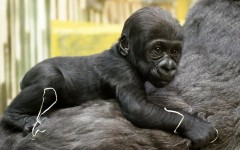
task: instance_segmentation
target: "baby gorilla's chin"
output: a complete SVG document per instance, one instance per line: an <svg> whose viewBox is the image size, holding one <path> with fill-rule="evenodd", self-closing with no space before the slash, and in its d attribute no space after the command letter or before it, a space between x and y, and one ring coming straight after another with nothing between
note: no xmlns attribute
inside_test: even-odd
<svg viewBox="0 0 240 150"><path fill-rule="evenodd" d="M150 79L149 81L151 84L157 88L162 88L168 85L171 81L165 81L157 79Z"/></svg>

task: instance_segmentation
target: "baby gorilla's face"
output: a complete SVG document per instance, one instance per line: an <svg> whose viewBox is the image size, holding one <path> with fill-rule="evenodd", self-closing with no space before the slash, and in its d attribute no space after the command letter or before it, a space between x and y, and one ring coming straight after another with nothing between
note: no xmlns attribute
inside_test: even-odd
<svg viewBox="0 0 240 150"><path fill-rule="evenodd" d="M145 11L149 8L144 8L146 9L141 9L128 18L125 24L123 29L122 38L120 38L120 50L122 54L126 56L129 55L131 56L126 58L130 61L142 76L144 80L150 81L154 86L159 87L163 87L167 85L174 79L181 56L183 36L182 28L178 22L172 17L170 13L164 11L157 8L151 8L151 11Z"/></svg>
<svg viewBox="0 0 240 150"><path fill-rule="evenodd" d="M177 39L170 40L157 38L155 39L150 41L147 45L147 60L150 65L150 68L148 73L147 80L151 82L154 86L159 87L163 87L169 84L174 78L177 70L177 66L180 60L182 48L182 44L181 40L175 40Z"/></svg>

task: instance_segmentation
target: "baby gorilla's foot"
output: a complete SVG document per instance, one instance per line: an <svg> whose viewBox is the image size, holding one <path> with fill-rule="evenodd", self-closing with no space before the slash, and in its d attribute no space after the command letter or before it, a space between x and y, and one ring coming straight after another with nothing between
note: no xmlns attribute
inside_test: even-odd
<svg viewBox="0 0 240 150"><path fill-rule="evenodd" d="M25 136L32 132L34 133L32 134L36 134L33 132L36 132L32 130L35 130L33 129L40 125L43 120L45 120L45 117L42 118L42 116L40 120L39 119L38 121L36 116L31 116L26 119L26 124L24 125L23 132L23 136Z"/></svg>
<svg viewBox="0 0 240 150"><path fill-rule="evenodd" d="M23 129L23 136L25 136L32 132L32 130L34 126L34 125L37 121L37 117L35 116L31 116L27 118L26 121L26 122Z"/></svg>

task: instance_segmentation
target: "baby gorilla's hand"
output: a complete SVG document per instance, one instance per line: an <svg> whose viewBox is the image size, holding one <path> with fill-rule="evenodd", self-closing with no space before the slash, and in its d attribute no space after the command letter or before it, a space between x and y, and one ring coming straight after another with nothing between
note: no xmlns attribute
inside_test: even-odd
<svg viewBox="0 0 240 150"><path fill-rule="evenodd" d="M201 119L186 115L183 124L184 128L185 128L183 132L183 136L188 138L191 139L192 143L190 149L198 149L203 147L210 143L214 142L216 139L218 135L217 130L209 123L202 120Z"/></svg>

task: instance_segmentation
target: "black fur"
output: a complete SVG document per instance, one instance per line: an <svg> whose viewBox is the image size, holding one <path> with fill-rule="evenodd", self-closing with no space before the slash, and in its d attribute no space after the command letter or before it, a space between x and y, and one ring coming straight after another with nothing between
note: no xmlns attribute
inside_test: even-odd
<svg viewBox="0 0 240 150"><path fill-rule="evenodd" d="M43 88L53 87L57 91L58 97L58 101L56 105L61 108L64 107L78 106L89 100L102 99L117 98L124 116L136 126L146 128L161 129L166 131L173 132L180 122L181 116L175 113L171 113L147 101L146 92L144 86L145 81L150 81L155 87L164 87L174 79L181 55L182 47L182 29L178 22L167 12L155 7L146 7L137 11L128 18L125 22L121 36L117 44L100 54L84 57L61 57L48 59L38 64L28 71L24 77L21 84L21 91L8 107L5 112L3 118L3 122L9 126L22 130L25 135L31 131L42 102ZM205 145L216 137L216 133L213 127L208 123L198 118L183 112L185 118L177 130L178 134L192 140L195 147L200 147ZM45 95L46 99L44 105L46 109L54 100L54 93L51 91Z"/></svg>
<svg viewBox="0 0 240 150"><path fill-rule="evenodd" d="M205 149L213 150L218 149L235 150L240 149L240 110L239 89L240 80L239 76L240 46L239 38L240 32L240 6L239 1L227 0L202 0L193 7L190 12L184 28L185 40L183 55L178 75L173 83L166 88L158 90L148 84L148 101L169 108L180 108L213 123L219 131L219 139L214 144L210 144ZM39 135L35 141L31 141L31 134L22 139L18 133L13 133L7 129L0 129L0 145L6 149L82 149L181 149L186 149L188 141L172 134L168 134L158 130L140 129L135 127L123 118L118 105L113 101L93 101L77 107L58 111L52 114L39 128L46 129L45 133Z"/></svg>
<svg viewBox="0 0 240 150"><path fill-rule="evenodd" d="M137 11L128 18L125 22L121 36L117 44L102 53L90 56L82 57L60 57L48 59L36 65L25 74L21 83L21 91L13 100L4 113L3 122L16 128L22 130L25 134L30 132L36 120L37 115L42 102L43 89L50 87L54 88L58 95L58 100L57 104L58 108L77 106L89 100L102 99L117 98L121 106L124 116L131 122L140 127L162 129L168 131L172 131L177 126L180 119L179 115L168 113L156 106L146 101L146 93L144 87L144 82L149 81L157 87L163 87L173 80L180 59L182 47L182 29L178 22L168 13L159 8L147 7ZM184 122L179 131L182 135L191 138L187 131L195 130L196 126L190 127ZM44 103L46 109L55 99L53 91L48 91ZM203 121L199 120L207 129L202 132L206 138L213 137L211 136L213 129L209 124ZM191 121L192 117L187 114L186 121Z"/></svg>

